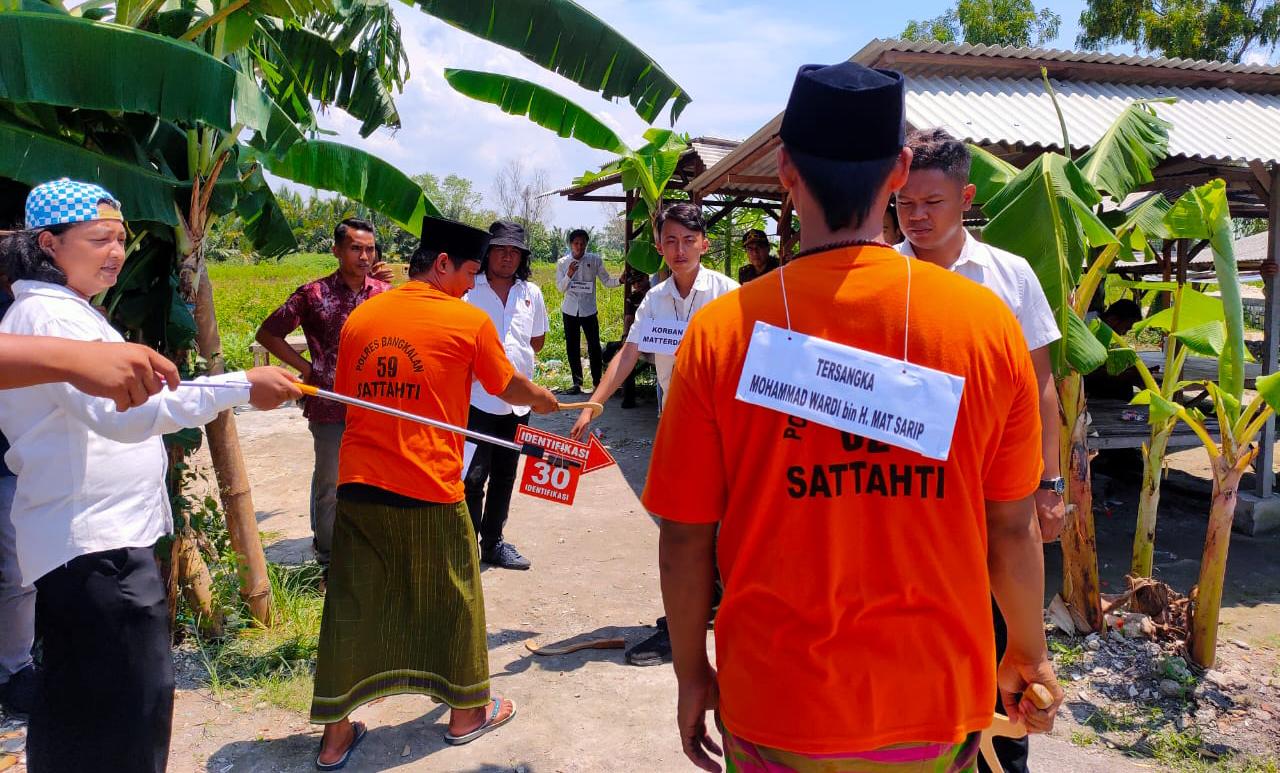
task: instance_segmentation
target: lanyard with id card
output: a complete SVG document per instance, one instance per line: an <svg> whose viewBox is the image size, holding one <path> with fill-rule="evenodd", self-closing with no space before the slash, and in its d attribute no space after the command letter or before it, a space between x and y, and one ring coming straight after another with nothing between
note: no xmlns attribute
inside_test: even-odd
<svg viewBox="0 0 1280 773"><path fill-rule="evenodd" d="M735 395L738 400L915 452L942 462L948 458L964 385L964 378L908 362L911 258L904 256L907 268L907 312L905 316L902 360L793 331L785 285L785 266L778 268L787 324L786 329L756 321Z"/></svg>

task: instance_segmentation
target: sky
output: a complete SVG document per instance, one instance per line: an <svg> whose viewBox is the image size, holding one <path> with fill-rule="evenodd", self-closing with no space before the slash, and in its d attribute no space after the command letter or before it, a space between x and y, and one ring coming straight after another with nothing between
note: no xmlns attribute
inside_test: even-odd
<svg viewBox="0 0 1280 773"><path fill-rule="evenodd" d="M951 5L950 0L914 0L904 3L828 0L576 0L648 53L694 98L674 128L692 135L743 140L783 109L797 68L804 63L830 63L845 60L874 38L896 37L910 19L934 17ZM546 171L554 189L568 185L574 177L609 160L609 155L557 136L522 117L506 115L497 107L472 100L453 91L443 79L443 68L456 67L508 74L549 86L605 121L630 144L638 146L646 126L626 102L613 103L531 63L514 52L459 31L410 6L394 3L410 65L410 76L397 100L403 127L395 132L383 128L364 140L358 136L358 122L334 108L321 117L321 126L339 132L336 140L362 148L390 162L409 175L430 172L442 178L452 172L473 180L493 207L492 183L500 170L512 157ZM601 205L554 198L547 220L562 227L599 225L606 217ZM1061 34L1052 47L1072 48L1084 0L1058 0L1037 5L1054 9L1062 18ZM668 126L666 111L657 125Z"/></svg>

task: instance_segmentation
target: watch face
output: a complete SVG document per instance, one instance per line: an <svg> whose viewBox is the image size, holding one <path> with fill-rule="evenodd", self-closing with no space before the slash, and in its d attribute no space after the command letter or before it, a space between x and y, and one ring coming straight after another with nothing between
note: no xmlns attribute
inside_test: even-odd
<svg viewBox="0 0 1280 773"><path fill-rule="evenodd" d="M1051 491L1061 496L1065 494L1065 480L1061 476L1053 479L1041 481L1040 489L1044 490Z"/></svg>

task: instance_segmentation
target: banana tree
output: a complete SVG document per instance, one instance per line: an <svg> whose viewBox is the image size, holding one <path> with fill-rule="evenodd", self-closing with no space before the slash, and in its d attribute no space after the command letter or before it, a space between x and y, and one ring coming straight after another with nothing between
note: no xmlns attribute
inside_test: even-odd
<svg viewBox="0 0 1280 773"><path fill-rule="evenodd" d="M1158 117L1150 102L1134 102L1123 111L1105 134L1077 162L1059 153L1046 152L1022 170L974 146L971 180L978 189L976 200L989 220L982 233L986 242L1027 258L1043 287L1063 336L1050 350L1059 400L1060 464L1067 482L1066 501L1067 517L1061 540L1063 555L1063 598L1078 629L1100 631L1103 625L1090 478L1086 401L1082 376L1106 364L1107 350L1083 320L1104 277L1116 260L1126 259L1145 244L1160 207L1152 198L1121 216L1119 226L1113 230L1100 214L1104 192L1117 204L1136 188L1153 178L1153 166L1167 155L1169 124ZM1064 147L1071 148L1063 119Z"/></svg>
<svg viewBox="0 0 1280 773"><path fill-rule="evenodd" d="M534 83L509 76L472 70L446 69L445 80L457 91L476 100L495 105L508 114L523 116L563 137L576 139L591 148L608 152L618 157L596 171L587 173L575 180L577 186L620 173L623 188L639 195L639 200L627 215L633 223L647 223L650 227L641 229L628 250L627 263L647 275L661 268L662 260L654 245L653 226L667 187L687 146L687 138L667 129L651 128L644 133L645 145L633 150L608 126L585 109L551 90Z"/></svg>
<svg viewBox="0 0 1280 773"><path fill-rule="evenodd" d="M1232 245L1233 236L1225 183L1219 179L1191 190L1176 202L1166 217L1171 232L1188 238L1207 239L1212 251L1225 318L1192 327L1178 338L1188 349L1210 351L1218 356L1219 380L1200 382L1212 398L1219 436L1216 441L1202 414L1177 404L1150 387L1141 394L1155 412L1174 416L1189 426L1206 447L1213 477L1213 496L1194 604L1190 641L1191 656L1196 663L1206 668L1213 666L1228 548L1240 481L1258 452L1255 441L1280 404L1280 373L1258 378L1255 397L1244 406L1245 359L1243 309L1239 289L1239 276Z"/></svg>
<svg viewBox="0 0 1280 773"><path fill-rule="evenodd" d="M1179 393L1197 383L1182 380L1183 367L1190 354L1217 358L1222 352L1225 313L1222 301L1176 283L1144 282L1139 284L1143 289L1169 292L1173 298L1171 306L1139 322L1133 329L1135 333L1148 329L1162 331L1167 337L1158 379L1132 348L1101 321L1094 323L1095 334L1109 349L1106 367L1113 375L1131 367L1137 371L1145 388L1134 400L1134 404L1148 406L1149 437L1143 448L1143 482L1140 494L1130 573L1137 577L1151 577L1153 570L1154 542L1164 462L1169 440L1180 418L1171 407Z"/></svg>

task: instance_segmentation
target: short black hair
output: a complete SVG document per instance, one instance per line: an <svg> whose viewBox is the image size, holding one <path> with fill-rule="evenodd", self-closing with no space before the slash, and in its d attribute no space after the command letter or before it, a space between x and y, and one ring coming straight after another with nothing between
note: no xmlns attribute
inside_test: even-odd
<svg viewBox="0 0 1280 773"><path fill-rule="evenodd" d="M570 232L568 239L570 243L579 237L586 239L589 244L590 238L589 232L581 228L577 228Z"/></svg>
<svg viewBox="0 0 1280 773"><path fill-rule="evenodd" d="M335 228L333 233L334 245L341 245L345 240L349 230L355 230L368 232L376 237L376 227L369 221L362 218L344 218Z"/></svg>
<svg viewBox="0 0 1280 773"><path fill-rule="evenodd" d="M884 185L898 160L897 156L887 158L852 162L836 161L793 150L787 146L787 154L807 188L822 209L827 227L832 231L861 227L869 214L876 197Z"/></svg>
<svg viewBox="0 0 1280 773"><path fill-rule="evenodd" d="M1102 316L1114 318L1135 323L1143 319L1141 308L1138 303L1130 299L1120 299L1109 305L1103 313Z"/></svg>
<svg viewBox="0 0 1280 773"><path fill-rule="evenodd" d="M56 235L61 235L71 228L73 224L56 224L33 230L17 230L0 239L0 273L4 274L10 282L22 280L31 280L60 285L67 285L67 276L56 264L51 255L41 248L38 241L39 233L46 231Z"/></svg>
<svg viewBox="0 0 1280 773"><path fill-rule="evenodd" d="M424 272L433 264L440 254L439 250L426 248L419 246L410 257L408 270L408 274L411 276Z"/></svg>
<svg viewBox="0 0 1280 773"><path fill-rule="evenodd" d="M515 272L516 278L526 281L531 277L531 252L528 250L521 250L521 260ZM481 260L480 273L487 271L489 264L489 255L493 248L500 245L490 245L485 251L483 258Z"/></svg>
<svg viewBox="0 0 1280 773"><path fill-rule="evenodd" d="M971 154L966 144L958 140L940 127L911 131L907 137L906 142L913 152L911 170L938 170L966 185L969 181L971 161Z"/></svg>
<svg viewBox="0 0 1280 773"><path fill-rule="evenodd" d="M655 234L660 238L664 224L669 220L676 222L688 229L705 235L706 227L699 207L691 203L682 201L671 204L662 210L655 221Z"/></svg>
<svg viewBox="0 0 1280 773"><path fill-rule="evenodd" d="M408 275L412 276L428 270L438 257L442 254L441 250L419 246L412 255L409 261ZM483 258L471 257L461 260L444 252L449 262L456 266L460 266L464 263L473 260L482 262Z"/></svg>

